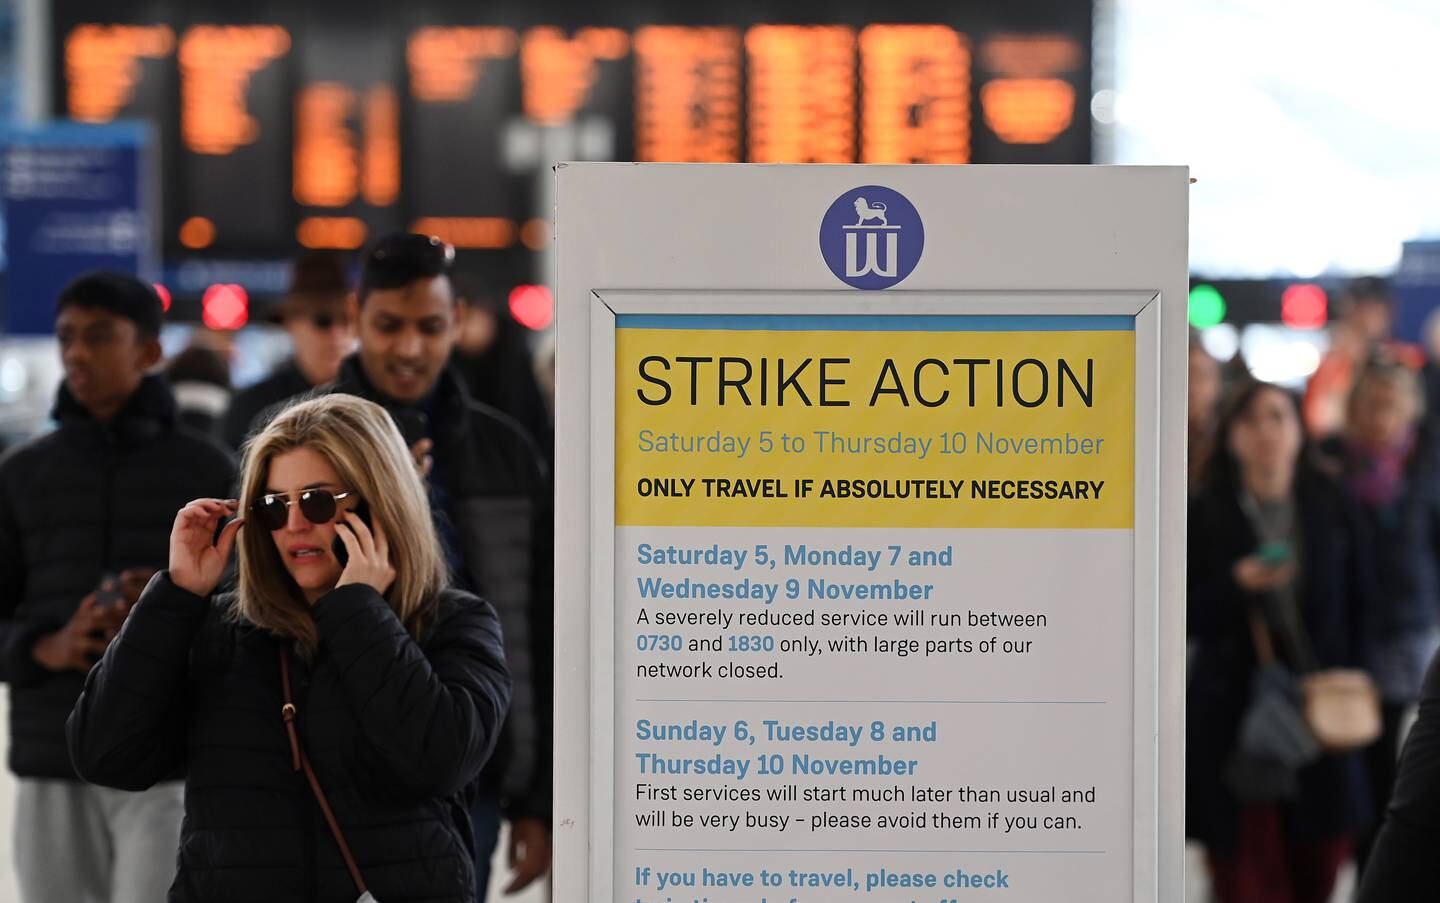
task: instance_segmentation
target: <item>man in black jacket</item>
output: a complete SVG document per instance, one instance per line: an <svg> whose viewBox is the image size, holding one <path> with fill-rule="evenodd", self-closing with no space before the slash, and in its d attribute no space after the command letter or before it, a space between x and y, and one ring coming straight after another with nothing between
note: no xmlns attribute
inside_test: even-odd
<svg viewBox="0 0 1440 903"><path fill-rule="evenodd" d="M506 892L515 892L545 874L550 860L551 764L550 700L553 620L553 495L542 454L512 419L471 399L461 380L446 366L456 337L457 308L448 276L454 250L437 239L414 234L397 234L381 239L367 255L357 296L360 351L343 364L335 390L368 398L388 407L425 472L441 538L457 582L492 602L500 617L513 689L512 705L495 757L480 778L472 814L476 831L478 900L484 901L501 814L510 824L509 862L516 873Z"/></svg>
<svg viewBox="0 0 1440 903"><path fill-rule="evenodd" d="M276 316L291 338L294 354L268 376L236 394L224 416L220 431L224 443L233 450L239 449L262 413L273 406L334 380L341 362L354 348L354 331L349 304L349 286L343 260L333 252L310 252L297 259L292 270L290 286Z"/></svg>
<svg viewBox="0 0 1440 903"><path fill-rule="evenodd" d="M112 639L149 575L166 564L170 529L177 511L195 497L226 497L234 475L233 461L216 445L177 426L175 401L162 376L145 374L160 361L161 301L150 286L123 274L98 274L78 278L58 298L57 333L65 375L54 411L58 429L13 449L0 462L0 679L10 684L10 769L19 777L14 834L21 897L26 903L69 902L88 899L148 903L163 899L175 871L181 808L180 783L171 780L139 795L88 786L76 777L67 754L64 726L88 671Z"/></svg>

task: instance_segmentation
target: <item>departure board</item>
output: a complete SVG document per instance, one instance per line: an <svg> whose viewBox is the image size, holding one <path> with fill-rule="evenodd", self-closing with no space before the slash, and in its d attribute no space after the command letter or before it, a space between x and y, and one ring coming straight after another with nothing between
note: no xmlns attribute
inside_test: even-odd
<svg viewBox="0 0 1440 903"><path fill-rule="evenodd" d="M311 36L300 46L293 105L294 131L291 189L295 204L294 240L301 248L357 250L378 235L405 227L399 204L402 163L400 145L401 112L398 86L402 73L402 47L396 46L387 32L354 21L333 27L306 31Z"/></svg>
<svg viewBox="0 0 1440 903"><path fill-rule="evenodd" d="M282 258L302 248L359 249L385 231L408 228L440 234L466 252L501 255L524 269L548 240L549 169L556 160L819 163L1089 163L1090 11L1066 0L1021 0L983 12L936 0L895 0L879 9L854 2L715 3L675 12L632 3L504 2L480 7L454 0L399 4L370 0L315 0L302 4L253 0L243 9L214 0L154 0L143 4L74 0L54 10L56 113L92 123L140 117L160 126L166 258Z"/></svg>
<svg viewBox="0 0 1440 903"><path fill-rule="evenodd" d="M285 198L287 162L291 152L288 116L290 108L288 68L292 39L284 28L274 25L221 26L201 25L182 31L176 47L180 97L179 131L181 146L177 199L181 212L179 243L195 251L215 246L261 251L288 231L291 218L290 204L275 200Z"/></svg>
<svg viewBox="0 0 1440 903"><path fill-rule="evenodd" d="M512 130L530 130L522 120L511 114L521 106L521 38L514 29L490 26L431 26L409 35L405 56L408 75L410 114L405 135L406 146L430 148L429 153L405 157L404 182L415 212L410 219L411 228L438 235L464 249L496 249L510 247L516 240L515 211L523 206L524 186L507 165L506 148L516 142Z"/></svg>
<svg viewBox="0 0 1440 903"><path fill-rule="evenodd" d="M812 26L762 25L750 28L746 34L749 160L764 163L846 163L855 161L857 122L855 114L856 90L856 37L854 29L843 25Z"/></svg>
<svg viewBox="0 0 1440 903"><path fill-rule="evenodd" d="M634 111L637 157L641 159L680 162L734 162L741 159L741 35L739 29L728 27L655 26L638 28L634 40L636 94Z"/></svg>

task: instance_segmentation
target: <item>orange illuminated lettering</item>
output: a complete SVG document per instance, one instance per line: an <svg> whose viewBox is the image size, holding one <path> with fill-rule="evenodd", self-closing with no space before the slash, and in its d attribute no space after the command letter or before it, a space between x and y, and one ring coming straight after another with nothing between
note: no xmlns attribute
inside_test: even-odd
<svg viewBox="0 0 1440 903"><path fill-rule="evenodd" d="M514 56L517 51L517 37L512 29L493 27L428 27L417 30L409 39L406 53L412 96L417 100L429 102L463 102L473 97L486 61Z"/></svg>
<svg viewBox="0 0 1440 903"><path fill-rule="evenodd" d="M855 32L848 26L799 26L759 25L748 30L745 43L749 62L749 159L755 162L854 162L855 156Z"/></svg>
<svg viewBox="0 0 1440 903"><path fill-rule="evenodd" d="M412 223L411 231L436 236L458 248L479 249L500 249L512 246L515 242L517 234L516 222L507 218L497 217L424 217Z"/></svg>
<svg viewBox="0 0 1440 903"><path fill-rule="evenodd" d="M320 207L342 207L353 201L359 193L360 171L356 139L347 121L356 102L355 92L344 84L319 82L301 88L296 101L293 194L298 203Z"/></svg>
<svg viewBox="0 0 1440 903"><path fill-rule="evenodd" d="M303 247L313 249L328 249L351 250L362 247L369 231L362 220L352 217L337 217L313 216L303 218L297 226L297 241Z"/></svg>
<svg viewBox="0 0 1440 903"><path fill-rule="evenodd" d="M636 62L636 96L635 113L637 158L646 161L695 162L737 162L740 158L740 36L736 29L717 27L645 26L637 31L634 38Z"/></svg>
<svg viewBox="0 0 1440 903"><path fill-rule="evenodd" d="M1071 124L1075 107L1075 91L1072 85L1061 79L1029 79L1006 78L992 80L982 87L980 97L986 123L1002 141L1017 144L1037 144L1052 141Z"/></svg>
<svg viewBox="0 0 1440 903"><path fill-rule="evenodd" d="M946 25L871 25L860 34L862 98L861 107L861 161L867 163L964 163L970 160L970 53L964 37Z"/></svg>
<svg viewBox="0 0 1440 903"><path fill-rule="evenodd" d="M1032 78L1078 71L1084 63L1083 52L1077 41L1062 35L1002 35L986 40L981 51L981 60L987 70L1009 77Z"/></svg>
<svg viewBox="0 0 1440 903"><path fill-rule="evenodd" d="M400 185L399 105L395 90L387 85L376 85L367 92L365 110L363 171L363 193L367 202L376 206L390 206L398 200Z"/></svg>
<svg viewBox="0 0 1440 903"><path fill-rule="evenodd" d="M140 59L162 59L174 51L174 32L166 25L142 26L83 24L71 31L65 40L64 61L67 89L67 106L70 117L82 122L107 122L116 118L133 99L135 87L140 77Z"/></svg>
<svg viewBox="0 0 1440 903"><path fill-rule="evenodd" d="M197 250L208 247L214 242L216 235L216 230L212 221L202 216L195 216L188 219L181 225L178 236L181 244L187 248Z"/></svg>
<svg viewBox="0 0 1440 903"><path fill-rule="evenodd" d="M589 39L583 32L568 40L560 29L550 26L541 26L526 30L522 38L520 52L523 106L526 117L537 124L551 126L569 122L584 103L597 76L596 59L592 45L606 46L605 38Z"/></svg>
<svg viewBox="0 0 1440 903"><path fill-rule="evenodd" d="M585 46L592 57L598 60L615 61L623 59L630 51L630 42L628 34L620 28L600 27L587 27L579 30L576 35L576 40Z"/></svg>
<svg viewBox="0 0 1440 903"><path fill-rule="evenodd" d="M253 75L288 52L291 45L289 33L279 26L217 26L203 25L190 28L181 39L178 53L181 95L181 137L188 149L199 154L223 155L256 141L260 134L259 124L247 107L246 93Z"/></svg>
<svg viewBox="0 0 1440 903"><path fill-rule="evenodd" d="M525 222L520 232L521 242L529 249L535 251L542 251L550 244L551 232L548 221L540 218L534 218Z"/></svg>
<svg viewBox="0 0 1440 903"><path fill-rule="evenodd" d="M981 86L980 99L986 125L1004 142L1016 144L1042 144L1053 140L1073 124L1078 92L1064 76L1076 74L1084 64L1084 52L1076 41L1064 35L1003 35L987 40L981 51L981 59L987 69L999 75Z"/></svg>

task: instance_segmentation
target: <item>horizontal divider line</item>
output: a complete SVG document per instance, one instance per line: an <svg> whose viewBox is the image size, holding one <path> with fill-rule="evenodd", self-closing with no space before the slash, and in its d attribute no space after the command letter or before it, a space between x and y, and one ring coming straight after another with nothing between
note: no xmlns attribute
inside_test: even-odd
<svg viewBox="0 0 1440 903"><path fill-rule="evenodd" d="M853 699L712 699L678 698L674 699L654 698L636 698L634 702L665 703L775 703L808 704L833 703L844 704L907 704L930 705L1107 705L1105 700L920 700L886 699L857 700Z"/></svg>
<svg viewBox="0 0 1440 903"><path fill-rule="evenodd" d="M1056 854L1079 855L1103 855L1107 852L1103 850L988 850L968 849L946 850L884 849L822 849L800 848L635 848L634 852L649 852L766 853L770 852L787 853L905 853L938 854L1005 855L1047 855Z"/></svg>

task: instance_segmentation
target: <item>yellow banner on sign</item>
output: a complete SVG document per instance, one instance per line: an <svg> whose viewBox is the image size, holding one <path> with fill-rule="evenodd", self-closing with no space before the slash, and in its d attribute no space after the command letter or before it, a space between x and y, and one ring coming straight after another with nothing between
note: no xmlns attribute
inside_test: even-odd
<svg viewBox="0 0 1440 903"><path fill-rule="evenodd" d="M728 317L716 328L619 327L616 331L616 520L619 525L823 526L1118 529L1133 527L1135 386L1133 331L1119 328L999 327L965 330L966 317L930 318L940 329L901 330L895 318L876 317L877 328L752 328ZM1016 317L1003 323L1043 322L1056 318Z"/></svg>

